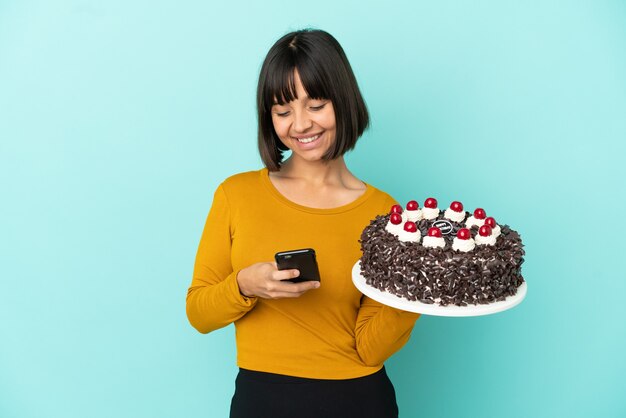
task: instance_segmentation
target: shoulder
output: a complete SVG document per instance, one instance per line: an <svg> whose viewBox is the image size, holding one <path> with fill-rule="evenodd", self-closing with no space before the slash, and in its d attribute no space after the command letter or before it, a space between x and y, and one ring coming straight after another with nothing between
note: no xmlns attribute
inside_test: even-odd
<svg viewBox="0 0 626 418"><path fill-rule="evenodd" d="M236 194L256 188L261 184L261 177L265 169L261 169L259 170L249 171L235 174L226 178L219 186L228 194Z"/></svg>
<svg viewBox="0 0 626 418"><path fill-rule="evenodd" d="M397 200L393 198L390 194L368 183L368 187L372 189L370 197L368 200L371 206L376 207L382 214L388 212L393 205L397 204Z"/></svg>
<svg viewBox="0 0 626 418"><path fill-rule="evenodd" d="M228 177L221 184L230 187L239 187L247 185L251 183L258 182L262 173L266 169L260 169L258 170L248 171L235 174Z"/></svg>

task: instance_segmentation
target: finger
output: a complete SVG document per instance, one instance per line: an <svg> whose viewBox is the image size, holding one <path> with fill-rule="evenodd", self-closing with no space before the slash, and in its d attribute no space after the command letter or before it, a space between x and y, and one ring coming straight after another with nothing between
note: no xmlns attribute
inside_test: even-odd
<svg viewBox="0 0 626 418"><path fill-rule="evenodd" d="M302 295L300 294L302 293L281 292L274 292L269 294L270 299L277 299L292 298L296 298Z"/></svg>
<svg viewBox="0 0 626 418"><path fill-rule="evenodd" d="M273 294L277 293L284 294L292 294L298 296L309 290L317 288L321 285L318 281L308 281L304 282L295 283L289 282L276 282L270 291Z"/></svg>
<svg viewBox="0 0 626 418"><path fill-rule="evenodd" d="M319 287L319 282L315 282L316 284L310 283L312 282L307 282L307 286L297 288L301 289L296 291L296 284L291 284L292 288L288 291L276 290L268 293L268 296L275 299L284 298L295 298L299 297L306 292L314 288Z"/></svg>
<svg viewBox="0 0 626 418"><path fill-rule="evenodd" d="M272 273L272 279L280 281L285 280L292 279L298 277L300 274L299 270L295 269L290 269L288 270L277 270Z"/></svg>
<svg viewBox="0 0 626 418"><path fill-rule="evenodd" d="M320 282L318 281L304 281L306 282L294 283L293 282L294 287L291 289L296 292L303 293L309 290L315 289L320 287Z"/></svg>

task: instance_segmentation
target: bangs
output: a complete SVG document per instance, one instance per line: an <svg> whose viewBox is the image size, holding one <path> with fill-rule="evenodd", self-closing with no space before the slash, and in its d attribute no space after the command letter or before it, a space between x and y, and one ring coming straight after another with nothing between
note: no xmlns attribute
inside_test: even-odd
<svg viewBox="0 0 626 418"><path fill-rule="evenodd" d="M298 98L296 93L295 78L295 71L298 71L302 84L309 98L314 99L329 99L332 101L331 93L332 89L321 72L321 66L312 65L306 57L298 56L296 51L287 50L282 56L277 57L276 61L268 69L268 76L262 93L264 110L269 112L274 104L282 105L286 104Z"/></svg>

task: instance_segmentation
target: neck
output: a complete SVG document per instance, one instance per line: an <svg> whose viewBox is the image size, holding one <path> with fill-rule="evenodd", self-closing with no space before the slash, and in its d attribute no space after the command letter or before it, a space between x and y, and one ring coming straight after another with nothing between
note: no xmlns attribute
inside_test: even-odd
<svg viewBox="0 0 626 418"><path fill-rule="evenodd" d="M345 163L343 156L330 161L322 161L320 160L311 162L291 157L282 164L280 171L282 176L301 179L311 183L323 184L324 183L335 182L347 176L351 175Z"/></svg>

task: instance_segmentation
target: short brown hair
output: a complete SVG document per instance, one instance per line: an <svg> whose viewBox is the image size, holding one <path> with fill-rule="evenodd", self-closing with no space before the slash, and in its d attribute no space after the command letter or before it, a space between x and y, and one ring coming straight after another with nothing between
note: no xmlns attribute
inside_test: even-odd
<svg viewBox="0 0 626 418"><path fill-rule="evenodd" d="M279 139L274 129L271 114L271 110L276 100L280 105L285 104L297 98L295 90L294 71L298 71L303 86L310 98L331 100L334 108L337 130L335 143L322 158L327 161L343 155L349 150L353 149L358 139L369 125L369 116L367 108L348 60L341 46L333 36L322 30L304 29L286 34L275 43L269 51L264 61L260 72L257 91L258 131L258 144L261 157L269 171L278 171L283 160L283 152L288 149Z"/></svg>

